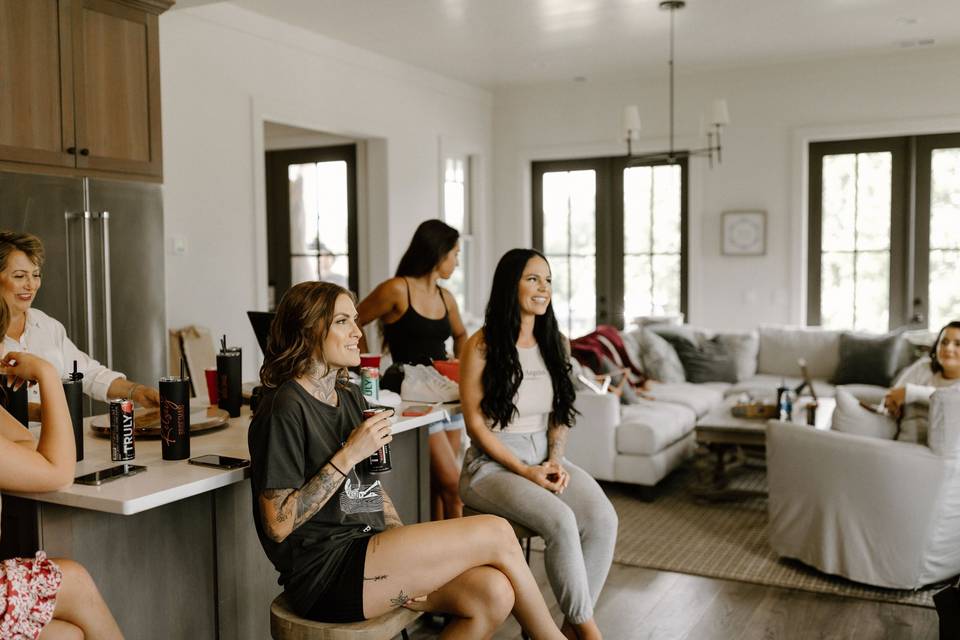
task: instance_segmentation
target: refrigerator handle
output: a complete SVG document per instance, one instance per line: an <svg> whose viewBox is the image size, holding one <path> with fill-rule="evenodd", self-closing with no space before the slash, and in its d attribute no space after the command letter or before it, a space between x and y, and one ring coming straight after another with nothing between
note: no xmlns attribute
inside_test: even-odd
<svg viewBox="0 0 960 640"><path fill-rule="evenodd" d="M83 239L84 253L83 251L85 300L87 339L87 352L92 355L96 353L94 346L95 337L93 298L94 300L93 287L93 275L92 271L90 227L92 214L88 209L83 212Z"/></svg>
<svg viewBox="0 0 960 640"><path fill-rule="evenodd" d="M69 211L64 211L65 225L66 251L67 304L67 309L68 317L67 319L69 332L72 333L75 327L73 283L71 248L72 243L71 238L70 221L77 216Z"/></svg>
<svg viewBox="0 0 960 640"><path fill-rule="evenodd" d="M109 230L109 219L110 215L107 210L100 213L102 240L102 266L104 301L105 325L106 353L107 367L113 369L112 330L111 287Z"/></svg>

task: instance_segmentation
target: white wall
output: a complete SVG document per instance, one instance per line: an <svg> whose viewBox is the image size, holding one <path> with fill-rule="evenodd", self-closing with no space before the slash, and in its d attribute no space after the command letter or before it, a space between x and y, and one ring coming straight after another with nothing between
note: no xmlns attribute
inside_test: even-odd
<svg viewBox="0 0 960 640"><path fill-rule="evenodd" d="M717 328L748 328L764 322L803 322L805 317L805 149L809 140L960 130L960 51L931 49L899 52L895 54L677 75L676 125L680 148L703 145L697 134L700 114L714 97L727 97L733 122L724 133L723 165L710 171L704 160L691 160L689 321ZM529 161L533 160L625 154L625 144L620 140L619 117L624 104L640 103L644 130L640 150L665 150L668 125L666 67L661 79L623 79L497 90L494 110L495 256L511 247L530 243L531 194ZM768 211L767 254L761 258L720 256L720 214L730 209L762 209Z"/></svg>
<svg viewBox="0 0 960 640"><path fill-rule="evenodd" d="M186 239L186 252L174 255L168 250L166 274L167 319L170 327L201 323L244 348L244 379L255 379L260 357L244 311L265 307L267 287L263 169L263 124L265 120L367 141L368 219L361 221L361 295L391 273L418 222L440 214L442 140L455 139L463 149L489 162L492 138L492 99L489 93L224 4L165 12L160 22L163 126L165 234L168 248L177 239Z"/></svg>

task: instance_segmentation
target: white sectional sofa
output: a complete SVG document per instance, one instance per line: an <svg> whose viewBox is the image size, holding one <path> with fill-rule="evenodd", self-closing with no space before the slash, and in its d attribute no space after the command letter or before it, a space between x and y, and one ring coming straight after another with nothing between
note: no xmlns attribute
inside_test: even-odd
<svg viewBox="0 0 960 640"><path fill-rule="evenodd" d="M777 387L784 381L792 388L801 382L799 359L805 360L818 396L831 397L835 392L832 380L840 360L840 332L815 328L770 326L756 330L756 367L735 383L719 382L694 383L676 382L657 384L636 404L622 405L617 397L611 394L599 395L589 390L578 391L576 405L581 414L568 437L567 457L598 479L636 484L647 489L643 494L652 498L651 488L692 455L695 446L694 429L697 419L724 400L726 396L749 391L756 395L775 396ZM882 397L886 388L872 385L852 385L852 392L859 397L875 401ZM640 330L631 333L635 343L644 338Z"/></svg>

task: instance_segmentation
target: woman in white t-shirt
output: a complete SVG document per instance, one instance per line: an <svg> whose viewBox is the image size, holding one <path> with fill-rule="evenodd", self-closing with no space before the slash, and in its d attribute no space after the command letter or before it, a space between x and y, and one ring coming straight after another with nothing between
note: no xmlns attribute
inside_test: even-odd
<svg viewBox="0 0 960 640"><path fill-rule="evenodd" d="M152 407L159 406L159 390L126 379L123 373L110 370L79 349L67 336L64 326L58 321L32 306L35 297L41 285L41 272L45 255L42 241L32 234L0 231L0 293L10 309L10 321L7 330L2 334L3 344L0 353L11 351L26 351L37 355L50 363L62 376L72 371L73 361L77 362L79 372L83 374L83 392L101 402L116 398L128 398L142 406ZM30 393L31 402L40 402L39 392L33 387ZM35 419L38 414L35 406L31 411L31 419Z"/></svg>
<svg viewBox="0 0 960 640"><path fill-rule="evenodd" d="M92 579L82 566L70 560L48 558L43 551L37 551L33 558L0 559L0 638L37 638L42 632L44 638L99 638L110 640L122 637L118 627ZM40 388L46 398L42 410L39 442L35 444L31 433L0 406L0 490L35 492L50 491L71 483L75 467L75 454L73 429L58 372L46 361L30 353L8 352L0 360L0 395L7 393L9 383L14 387L29 383ZM0 336L6 328L10 317L7 304L0 298Z"/></svg>
<svg viewBox="0 0 960 640"><path fill-rule="evenodd" d="M574 393L566 347L551 305L552 275L545 256L531 249L515 249L506 253L497 264L483 328L472 336L463 349L460 390L462 409L472 444L464 462L460 488L464 503L480 511L503 516L536 532L546 541L545 562L548 578L565 618L562 630L567 638L584 640L602 637L594 619L594 607L611 565L618 524L616 513L594 478L563 458L567 433L575 420Z"/></svg>

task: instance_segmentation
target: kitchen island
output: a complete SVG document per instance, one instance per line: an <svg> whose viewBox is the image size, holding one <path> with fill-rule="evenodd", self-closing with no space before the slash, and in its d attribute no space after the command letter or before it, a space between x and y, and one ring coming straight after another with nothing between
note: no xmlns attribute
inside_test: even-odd
<svg viewBox="0 0 960 640"><path fill-rule="evenodd" d="M280 591L277 574L260 547L252 517L252 499L247 469L223 470L162 459L159 440L138 439L134 463L148 467L145 472L95 486L72 485L62 490L43 494L4 493L2 557L31 554L42 547L52 557L69 557L82 563L92 575L127 639L247 638L261 640L269 637L269 604ZM393 470L381 480L405 523L429 520L429 456L425 426L448 416L439 406L424 416L398 418L393 428ZM220 429L196 434L191 439L191 457L212 454L249 458L247 439L250 417L246 406L243 414ZM116 465L110 460L109 439L91 433L88 419L84 445L85 459L77 464L76 476Z"/></svg>

